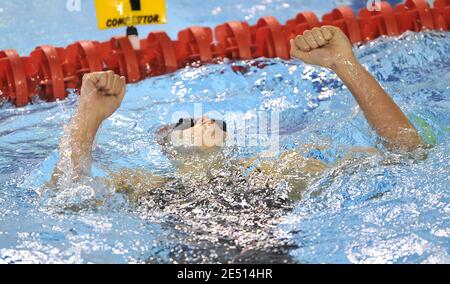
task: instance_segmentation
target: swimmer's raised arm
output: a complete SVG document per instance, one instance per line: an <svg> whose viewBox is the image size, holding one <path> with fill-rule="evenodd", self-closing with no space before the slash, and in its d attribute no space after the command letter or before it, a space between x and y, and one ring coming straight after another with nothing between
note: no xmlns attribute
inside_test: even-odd
<svg viewBox="0 0 450 284"><path fill-rule="evenodd" d="M352 50L352 45L344 33L338 28L331 26L325 26L306 31L302 35L297 37L291 41L291 56L300 59L306 63L321 66L333 70L349 89L358 103L370 125L374 128L379 136L387 140L390 146L406 150L412 150L417 148L422 144L422 140L414 127L401 110L379 84L363 66L357 60Z"/></svg>
<svg viewBox="0 0 450 284"><path fill-rule="evenodd" d="M89 175L92 161L92 151L94 140L101 123L115 112L120 106L125 94L126 82L125 78L117 75L111 71L86 74L83 78L83 82L77 110L69 126L67 134L62 137L59 149L60 159L53 175L53 181L58 180L63 170L72 171L72 180L78 180L82 175ZM67 169L68 166L72 168Z"/></svg>

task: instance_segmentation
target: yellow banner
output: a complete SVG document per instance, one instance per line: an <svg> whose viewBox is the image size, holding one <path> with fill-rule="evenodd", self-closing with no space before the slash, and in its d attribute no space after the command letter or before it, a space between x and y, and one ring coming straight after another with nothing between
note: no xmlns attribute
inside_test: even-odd
<svg viewBox="0 0 450 284"><path fill-rule="evenodd" d="M167 22L165 0L95 0L95 5L99 30L100 29L106 29L140 25L157 24L163 24Z"/></svg>

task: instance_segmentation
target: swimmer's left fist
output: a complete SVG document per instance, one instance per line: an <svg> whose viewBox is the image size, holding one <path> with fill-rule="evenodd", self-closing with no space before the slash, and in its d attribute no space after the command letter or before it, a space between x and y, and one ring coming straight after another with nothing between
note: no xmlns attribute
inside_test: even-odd
<svg viewBox="0 0 450 284"><path fill-rule="evenodd" d="M117 75L112 71L108 71L104 72L97 72L84 75L81 91L81 95L79 103L78 111L83 113L87 116L100 122L101 122L113 114L120 106L125 95L126 83L125 77Z"/></svg>
<svg viewBox="0 0 450 284"><path fill-rule="evenodd" d="M320 28L315 28L305 31L304 33L291 40L291 56L301 60L306 63L316 65L334 70L342 64L351 64L355 61L355 57L353 53L352 46L348 38L339 28L332 26L323 26Z"/></svg>

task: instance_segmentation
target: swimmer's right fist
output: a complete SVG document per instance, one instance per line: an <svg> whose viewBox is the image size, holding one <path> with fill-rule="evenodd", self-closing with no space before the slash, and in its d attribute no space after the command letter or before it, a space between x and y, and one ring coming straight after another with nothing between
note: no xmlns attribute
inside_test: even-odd
<svg viewBox="0 0 450 284"><path fill-rule="evenodd" d="M339 28L332 26L323 26L319 28L314 28L311 30L306 30L304 33L291 40L291 56L301 60L306 63L316 65L334 70L342 64L352 64L356 60L352 50L352 45L347 37Z"/></svg>
<svg viewBox="0 0 450 284"><path fill-rule="evenodd" d="M99 72L84 74L79 103L78 111L84 113L84 115L97 121L101 122L113 114L120 106L125 94L126 85L126 81L125 77L117 75L112 71L108 71L104 72Z"/></svg>

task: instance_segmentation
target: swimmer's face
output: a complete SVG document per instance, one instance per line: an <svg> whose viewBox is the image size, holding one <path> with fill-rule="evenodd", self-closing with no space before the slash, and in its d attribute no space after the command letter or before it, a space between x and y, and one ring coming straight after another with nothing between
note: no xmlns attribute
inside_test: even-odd
<svg viewBox="0 0 450 284"><path fill-rule="evenodd" d="M188 147L197 147L203 149L207 149L215 147L222 147L224 144L226 133L226 124L222 121L211 119L205 116L198 119L194 119L190 118L186 119L180 119L172 131L169 135L170 142L177 147L181 146Z"/></svg>

